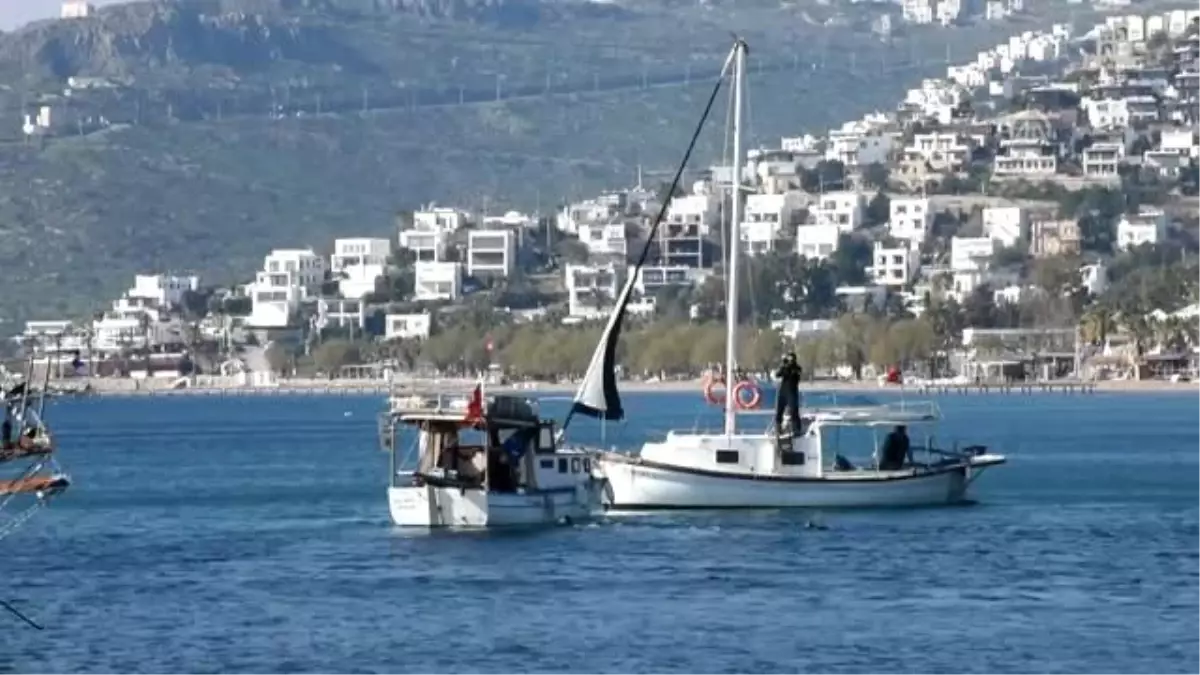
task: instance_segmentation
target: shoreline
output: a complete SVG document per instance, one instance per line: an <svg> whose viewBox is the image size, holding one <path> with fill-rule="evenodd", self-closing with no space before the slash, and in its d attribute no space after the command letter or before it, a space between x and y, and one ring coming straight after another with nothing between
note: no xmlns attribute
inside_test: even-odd
<svg viewBox="0 0 1200 675"><path fill-rule="evenodd" d="M67 396L134 397L316 395L387 395L394 390L400 393L469 392L479 381L462 379L418 379L394 382L351 380L314 380L310 379L280 380L266 386L208 383L174 389L166 381L145 386L145 381L101 378L89 381L85 390L75 382L51 383ZM928 387L917 384L905 386L879 385L874 380L801 382L800 393L833 392L864 394L908 393L931 396L946 395L1012 393L1032 394L1149 393L1185 393L1200 394L1200 383L1156 380L1128 381L1109 380L1092 382L1061 381L1003 384L936 384ZM567 397L575 393L578 383L529 382L503 385L483 385L487 393L524 394ZM622 393L694 393L701 397L703 388L701 379L646 382L642 381L625 381L618 383Z"/></svg>

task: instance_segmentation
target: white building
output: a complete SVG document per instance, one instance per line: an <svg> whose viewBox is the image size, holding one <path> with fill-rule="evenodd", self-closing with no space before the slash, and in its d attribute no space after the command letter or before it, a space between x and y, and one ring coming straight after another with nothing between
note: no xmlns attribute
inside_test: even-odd
<svg viewBox="0 0 1200 675"><path fill-rule="evenodd" d="M1125 215L1117 222L1117 240L1116 245L1119 250L1125 250L1145 244L1157 244L1165 241L1167 226L1167 219L1165 213L1160 209L1142 207L1137 215Z"/></svg>
<svg viewBox="0 0 1200 675"><path fill-rule="evenodd" d="M148 333L152 332L148 325L144 325L140 319L132 318L122 318L106 316L92 322L92 334L90 348L94 353L109 354L115 354L127 350L136 350L144 348L151 338Z"/></svg>
<svg viewBox="0 0 1200 675"><path fill-rule="evenodd" d="M944 26L949 26L955 23L963 13L963 5L962 0L939 0L936 9L936 16L938 23Z"/></svg>
<svg viewBox="0 0 1200 675"><path fill-rule="evenodd" d="M362 299L335 297L331 298L323 297L317 299L316 305L315 326L318 330L334 327L347 330L353 335L356 330L364 330L366 323L366 304Z"/></svg>
<svg viewBox="0 0 1200 675"><path fill-rule="evenodd" d="M574 235L579 235L581 226L607 222L619 219L624 215L628 208L628 197L626 193L619 192L605 194L595 199L586 200L567 205L556 214L556 226L560 231Z"/></svg>
<svg viewBox="0 0 1200 675"><path fill-rule="evenodd" d="M1125 147L1123 143L1117 142L1095 142L1083 151L1081 164L1083 175L1088 178L1118 180L1119 176L1119 168L1125 156Z"/></svg>
<svg viewBox="0 0 1200 675"><path fill-rule="evenodd" d="M470 214L462 210L446 207L430 207L413 213L413 228L424 231L440 231L453 232L472 225L474 221Z"/></svg>
<svg viewBox="0 0 1200 675"><path fill-rule="evenodd" d="M981 285L991 282L991 260L996 248L996 241L989 237L952 237L951 242L950 268L953 276L952 289L954 294L961 298L966 297Z"/></svg>
<svg viewBox="0 0 1200 675"><path fill-rule="evenodd" d="M498 216L484 216L482 223L483 229L509 229L518 231L528 229L535 229L537 226L537 221L531 216L515 211L508 211L504 215Z"/></svg>
<svg viewBox="0 0 1200 675"><path fill-rule="evenodd" d="M1023 239L1027 226L1025 211L1019 207L988 207L983 209L982 218L983 234L1003 247L1012 247L1016 245Z"/></svg>
<svg viewBox="0 0 1200 675"><path fill-rule="evenodd" d="M843 230L838 226L831 224L824 225L802 225L797 228L796 233L795 252L799 255L812 260L819 260L827 258L837 251Z"/></svg>
<svg viewBox="0 0 1200 675"><path fill-rule="evenodd" d="M453 233L460 229L468 226L472 223L471 218L466 212L451 208L439 207L432 207L414 212L412 227L398 232L398 244L401 249L410 250L417 261L441 261L445 259Z"/></svg>
<svg viewBox="0 0 1200 675"><path fill-rule="evenodd" d="M325 259L310 249L276 249L265 257L263 266L248 290L252 301L252 311L247 320L248 326L264 328L282 328L292 326L295 312L303 301L317 297L325 280L327 267Z"/></svg>
<svg viewBox="0 0 1200 675"><path fill-rule="evenodd" d="M600 223L578 223L577 230L579 241L587 247L590 255L618 257L624 258L628 251L628 243L626 235L626 225L622 222L614 222Z"/></svg>
<svg viewBox="0 0 1200 675"><path fill-rule="evenodd" d="M919 248L925 241L931 229L933 221L933 215L929 198L911 198L895 197L890 200L888 230L890 235L894 238L908 242L911 248Z"/></svg>
<svg viewBox="0 0 1200 675"><path fill-rule="evenodd" d="M1200 158L1200 132L1188 128L1164 129L1161 134L1160 150L1173 152L1190 158Z"/></svg>
<svg viewBox="0 0 1200 675"><path fill-rule="evenodd" d="M516 267L517 243L518 233L504 228L503 230L471 230L468 235L467 272L469 276L492 276L509 277Z"/></svg>
<svg viewBox="0 0 1200 675"><path fill-rule="evenodd" d="M930 24L934 22L935 12L935 0L901 0L902 16L903 21L916 24Z"/></svg>
<svg viewBox="0 0 1200 675"><path fill-rule="evenodd" d="M27 354L43 355L49 353L67 354L77 350L82 351L88 348L86 337L84 331L75 330L73 322L69 320L35 320L26 322L24 331L14 339Z"/></svg>
<svg viewBox="0 0 1200 675"><path fill-rule="evenodd" d="M416 261L434 262L444 260L451 241L451 233L444 231L428 231L417 229L412 229L399 232L399 248L410 251Z"/></svg>
<svg viewBox="0 0 1200 675"><path fill-rule="evenodd" d="M1106 265L1102 262L1082 265L1080 271L1081 283L1088 293L1094 296L1097 296L1104 293L1108 287L1108 270Z"/></svg>
<svg viewBox="0 0 1200 675"><path fill-rule="evenodd" d="M886 164L895 146L895 135L875 128L871 124L856 120L845 123L841 128L829 131L825 152L825 160L838 161L848 168L862 167L875 163Z"/></svg>
<svg viewBox="0 0 1200 675"><path fill-rule="evenodd" d="M974 89L982 88L987 85L988 79L988 70L975 63L965 64L966 65L956 66L952 65L947 67L947 78L962 86ZM989 1L989 6L993 3Z"/></svg>
<svg viewBox="0 0 1200 675"><path fill-rule="evenodd" d="M622 269L612 262L602 266L576 265L567 265L565 271L565 286L568 297L568 316L579 319L595 319L607 316L622 286Z"/></svg>
<svg viewBox="0 0 1200 675"><path fill-rule="evenodd" d="M971 148L965 139L955 132L930 132L914 135L912 143L904 148L903 157L906 162L913 163L919 162L928 165L933 172L955 171L963 167L970 159Z"/></svg>
<svg viewBox="0 0 1200 675"><path fill-rule="evenodd" d="M708 272L696 268L684 266L646 265L639 270L634 281L634 289L642 296L654 296L663 289L669 287L691 287L701 282L708 276ZM629 272L634 269L630 265Z"/></svg>
<svg viewBox="0 0 1200 675"><path fill-rule="evenodd" d="M952 237L950 263L951 269L957 271L983 269L990 267L991 257L995 254L996 242L990 237Z"/></svg>
<svg viewBox="0 0 1200 675"><path fill-rule="evenodd" d="M157 275L135 275L134 283L114 306L134 306L164 310L169 310L181 306L186 293L199 290L199 277L194 275Z"/></svg>
<svg viewBox="0 0 1200 675"><path fill-rule="evenodd" d="M408 340L412 339L421 340L426 339L431 335L432 321L432 315L427 313L397 314L386 314L385 319L385 340Z"/></svg>
<svg viewBox="0 0 1200 675"><path fill-rule="evenodd" d="M1130 113L1127 99L1096 99L1085 97L1080 101L1080 106L1086 114L1088 124L1095 130L1124 129L1130 125Z"/></svg>
<svg viewBox="0 0 1200 675"><path fill-rule="evenodd" d="M875 243L873 255L873 263L867 270L872 280L874 285L895 288L901 288L913 282L919 263L919 254L906 246L889 247L879 242Z"/></svg>
<svg viewBox="0 0 1200 675"><path fill-rule="evenodd" d="M77 130L80 118L67 105L40 105L34 114L25 114L22 126L22 132L27 136L55 134Z"/></svg>
<svg viewBox="0 0 1200 675"><path fill-rule="evenodd" d="M797 226L805 205L804 195L798 191L772 194L752 194L747 197L740 226L740 235L744 249L752 255L773 250L776 242L782 238L786 228Z"/></svg>
<svg viewBox="0 0 1200 675"><path fill-rule="evenodd" d="M64 0L61 5L60 14L60 18L65 19L85 18L91 16L95 11L95 6L83 0Z"/></svg>
<svg viewBox="0 0 1200 675"><path fill-rule="evenodd" d="M462 264L457 262L433 261L419 261L414 264L414 299L418 301L457 301L462 295Z"/></svg>
<svg viewBox="0 0 1200 675"><path fill-rule="evenodd" d="M816 203L810 207L810 224L817 225L834 225L842 232L849 232L861 226L865 204L865 198L861 193L854 191L839 191L825 193L818 195Z"/></svg>
<svg viewBox="0 0 1200 675"><path fill-rule="evenodd" d="M720 202L717 194L702 193L673 197L669 204L664 224L696 226L700 235L707 235L711 227L718 223L720 211Z"/></svg>
<svg viewBox="0 0 1200 675"><path fill-rule="evenodd" d="M374 291L377 280L385 275L391 252L391 240L380 238L350 238L334 240L334 252L330 260L331 277L337 282L340 295L346 298L359 299Z"/></svg>
<svg viewBox="0 0 1200 675"><path fill-rule="evenodd" d="M1015 139L1001 141L1001 153L994 158L993 172L996 176L1025 177L1047 176L1056 174L1058 166L1057 157L1052 147L1041 141L1035 140Z"/></svg>

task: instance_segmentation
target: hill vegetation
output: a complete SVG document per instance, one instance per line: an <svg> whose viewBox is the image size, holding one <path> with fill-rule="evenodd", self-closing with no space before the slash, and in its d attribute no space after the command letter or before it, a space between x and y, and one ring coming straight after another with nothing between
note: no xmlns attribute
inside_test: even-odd
<svg viewBox="0 0 1200 675"><path fill-rule="evenodd" d="M0 37L0 171L0 259L9 285L0 306L11 319L89 311L121 291L133 273L151 270L193 270L218 283L246 280L272 246L328 247L335 236L391 234L394 212L432 201L496 210L512 207L548 211L564 200L633 181L636 165L661 166L675 161L698 112L703 91L718 68L733 29L752 42L750 113L751 144L775 144L778 136L825 128L869 109L892 106L910 80L942 71L947 52L955 62L1020 25L956 30L935 42L920 37L883 44L865 29L870 9L781 8L768 2L702 9L659 3L631 5L525 0L193 0L131 4L103 9L92 19L42 22ZM22 139L20 117L35 104L46 104L68 121L48 137ZM714 132L700 152L698 166L719 158L720 137ZM63 96L69 78L106 78Z"/></svg>

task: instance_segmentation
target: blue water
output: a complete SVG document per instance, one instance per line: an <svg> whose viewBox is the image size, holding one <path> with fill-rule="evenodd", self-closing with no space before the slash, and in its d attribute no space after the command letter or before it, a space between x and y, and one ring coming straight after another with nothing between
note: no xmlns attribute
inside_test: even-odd
<svg viewBox="0 0 1200 675"><path fill-rule="evenodd" d="M0 613L0 669L21 672L480 672L779 672L1198 672L1198 652L1198 407L1195 395L944 396L944 436L984 442L1011 455L1011 462L979 480L976 506L902 511L827 512L819 515L828 530L804 529L808 514L770 512L657 514L519 534L411 534L390 527L385 505L386 455L377 451L374 415L381 401L371 398L84 400L59 402L50 413L76 486L0 546L0 593L47 626L39 633ZM606 434L607 443L631 445L643 432L695 424L697 395L630 395L631 423Z"/></svg>

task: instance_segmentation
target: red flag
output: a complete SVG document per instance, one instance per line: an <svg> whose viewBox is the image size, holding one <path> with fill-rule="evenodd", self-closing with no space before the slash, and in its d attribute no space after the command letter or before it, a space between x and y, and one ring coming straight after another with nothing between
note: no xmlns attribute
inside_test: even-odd
<svg viewBox="0 0 1200 675"><path fill-rule="evenodd" d="M478 383L474 389L467 405L466 414L464 420L466 424L473 425L482 421L484 412L483 407L483 396L482 383Z"/></svg>

